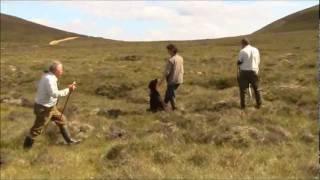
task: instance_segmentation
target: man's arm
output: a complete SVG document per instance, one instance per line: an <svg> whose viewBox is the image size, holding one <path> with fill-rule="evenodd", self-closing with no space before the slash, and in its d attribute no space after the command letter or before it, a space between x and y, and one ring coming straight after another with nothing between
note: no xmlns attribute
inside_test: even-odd
<svg viewBox="0 0 320 180"><path fill-rule="evenodd" d="M256 49L256 60L257 68L258 68L256 72L256 75L258 75L260 62L260 53L258 49Z"/></svg>
<svg viewBox="0 0 320 180"><path fill-rule="evenodd" d="M170 60L169 60L166 65L165 68L164 73L163 71L163 75L159 82L159 84L160 86L169 74L172 68L172 65Z"/></svg>
<svg viewBox="0 0 320 180"><path fill-rule="evenodd" d="M260 53L258 49L257 50L257 64L259 67L260 63Z"/></svg>
<svg viewBox="0 0 320 180"><path fill-rule="evenodd" d="M244 52L240 51L237 63L238 67L239 66L243 63L243 53Z"/></svg>
<svg viewBox="0 0 320 180"><path fill-rule="evenodd" d="M59 98L57 97L66 96L69 92L69 88L66 88L62 90L58 90L57 84L58 83L53 80L47 79L46 84L47 82L47 89L50 97Z"/></svg>

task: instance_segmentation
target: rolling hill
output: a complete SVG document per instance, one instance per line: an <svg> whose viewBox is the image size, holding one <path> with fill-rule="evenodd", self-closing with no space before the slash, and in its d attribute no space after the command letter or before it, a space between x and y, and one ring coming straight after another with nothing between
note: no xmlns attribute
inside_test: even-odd
<svg viewBox="0 0 320 180"><path fill-rule="evenodd" d="M1 42L18 42L16 41L23 42L41 42L45 41L46 42L51 41L57 39L61 39L66 37L75 36L81 36L81 35L74 33L64 31L34 23L23 19L8 15L4 14L0 14L1 28Z"/></svg>
<svg viewBox="0 0 320 180"><path fill-rule="evenodd" d="M254 33L269 33L284 32L288 32L306 30L313 30L318 29L319 23L319 5L317 6L311 7L302 11L300 11L291 15L289 15L274 22L264 27L256 32Z"/></svg>

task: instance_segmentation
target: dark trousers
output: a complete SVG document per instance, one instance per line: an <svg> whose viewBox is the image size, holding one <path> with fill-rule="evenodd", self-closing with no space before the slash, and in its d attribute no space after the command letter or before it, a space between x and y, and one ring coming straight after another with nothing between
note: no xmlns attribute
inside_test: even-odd
<svg viewBox="0 0 320 180"><path fill-rule="evenodd" d="M169 84L167 87L165 95L165 100L163 101L167 104L169 102L171 103L172 109L173 109L177 108L175 106L175 90L177 90L177 88L178 88L180 84Z"/></svg>
<svg viewBox="0 0 320 180"><path fill-rule="evenodd" d="M238 78L239 83L240 93L240 104L242 109L245 108L245 94L248 87L249 89L249 85L250 83L253 89L254 90L257 107L260 107L262 102L261 101L261 96L259 90L259 78L255 71L240 71L239 80Z"/></svg>

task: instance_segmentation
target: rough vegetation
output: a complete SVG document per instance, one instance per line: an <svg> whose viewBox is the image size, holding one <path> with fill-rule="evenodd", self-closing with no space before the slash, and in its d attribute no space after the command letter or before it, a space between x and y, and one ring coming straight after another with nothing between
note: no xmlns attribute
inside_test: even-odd
<svg viewBox="0 0 320 180"><path fill-rule="evenodd" d="M179 111L152 113L145 111L148 107L148 81L160 76L167 56L165 47L168 42L120 42L82 36L77 39L52 46L47 45L49 41L70 36L61 32L57 33L52 30L37 39L37 33L29 33L27 37L34 36L25 42L19 29L21 20L6 16L3 22L1 15L1 138L0 157L1 179L57 179L61 178L76 179L129 179L180 178L201 179L290 178L305 179L316 178L319 172L318 155L317 102L318 86L316 70L316 62L318 50L318 29L308 26L304 29L274 33L259 32L248 36L261 52L261 88L263 99L263 107L259 110L255 110L253 101L248 102L248 108L245 112L239 111L239 92L236 81L236 61L241 37L208 40L174 42L179 48L185 60L185 82L178 90L177 100ZM81 144L73 146L65 145L54 124L50 124L45 134L38 139L33 149L27 152L22 149L23 140L34 120L32 105L38 79L49 62L56 59L61 60L65 65L65 74L60 83L61 88L76 79L78 88L71 97L66 111L72 135L83 140ZM318 19L309 19L310 23L318 25ZM36 25L32 25L32 29L47 31ZM59 101L59 107L63 106L65 98ZM160 89L163 96L164 87Z"/></svg>

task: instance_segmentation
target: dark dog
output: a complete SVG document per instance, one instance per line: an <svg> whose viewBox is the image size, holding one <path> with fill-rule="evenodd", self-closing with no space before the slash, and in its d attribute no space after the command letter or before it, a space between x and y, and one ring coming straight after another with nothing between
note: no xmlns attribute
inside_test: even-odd
<svg viewBox="0 0 320 180"><path fill-rule="evenodd" d="M148 86L150 90L150 109L149 107L148 111L154 112L166 110L165 105L165 104L161 98L160 94L157 88L158 84L158 79L153 79L155 80L150 81L149 86Z"/></svg>

